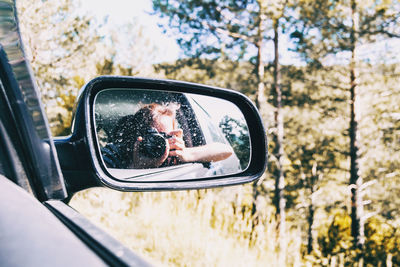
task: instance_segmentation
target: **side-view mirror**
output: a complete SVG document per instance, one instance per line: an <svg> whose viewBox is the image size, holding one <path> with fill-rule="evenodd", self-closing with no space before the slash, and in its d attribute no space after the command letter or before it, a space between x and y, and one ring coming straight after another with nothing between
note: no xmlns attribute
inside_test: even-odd
<svg viewBox="0 0 400 267"><path fill-rule="evenodd" d="M85 188L102 184L118 190L133 191L194 189L240 184L253 181L259 178L265 171L267 155L267 142L261 118L256 108L246 96L235 91L185 82L127 77L103 76L93 80L82 88L75 112L72 135L65 138L56 138L55 142L62 169L69 191L73 193Z"/></svg>

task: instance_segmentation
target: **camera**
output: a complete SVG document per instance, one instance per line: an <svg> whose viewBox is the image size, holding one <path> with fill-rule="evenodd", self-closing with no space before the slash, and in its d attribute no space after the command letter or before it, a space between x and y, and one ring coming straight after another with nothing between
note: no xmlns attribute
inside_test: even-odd
<svg viewBox="0 0 400 267"><path fill-rule="evenodd" d="M173 137L162 132L158 132L155 128L148 128L144 133L142 137L143 139L139 146L139 152L144 155L150 158L158 158L164 155L165 151L167 147L167 139Z"/></svg>

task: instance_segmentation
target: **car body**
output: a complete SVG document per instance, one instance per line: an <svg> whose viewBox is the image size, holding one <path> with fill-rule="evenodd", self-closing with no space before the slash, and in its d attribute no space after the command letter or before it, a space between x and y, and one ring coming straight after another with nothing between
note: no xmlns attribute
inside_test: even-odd
<svg viewBox="0 0 400 267"><path fill-rule="evenodd" d="M14 2L6 0L1 0L0 44L0 188L0 266L144 266L149 265L137 255L91 223L67 204L72 195L80 190L96 186L105 186L124 191L180 190L194 188L204 188L237 184L253 181L259 178L265 169L266 155L266 140L260 116L250 101L236 92L182 82L124 77L99 77L88 83L83 89L76 110L73 135L67 137L54 139L51 135L29 64L26 62L19 35ZM244 114L252 137L251 159L246 169L233 174L222 174L204 179L195 179L188 177L201 165L194 163L163 172L158 170L151 182L116 179L105 166L101 156L99 141L96 135L96 125L93 104L94 99L100 91L113 87L133 88L138 86L143 90L148 89L181 93L198 93L203 95L219 97L237 105ZM174 180L177 176L177 168L185 179ZM200 138L206 141L209 137L202 133Z"/></svg>

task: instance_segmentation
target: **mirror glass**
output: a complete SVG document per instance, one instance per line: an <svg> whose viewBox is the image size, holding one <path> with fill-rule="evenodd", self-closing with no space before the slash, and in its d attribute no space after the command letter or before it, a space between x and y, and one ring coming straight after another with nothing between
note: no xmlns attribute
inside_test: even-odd
<svg viewBox="0 0 400 267"><path fill-rule="evenodd" d="M233 174L241 172L247 168L251 152L249 131L243 115L237 106L229 101L210 96L143 89L110 88L100 91L96 96L94 104L94 116L98 142L104 164L111 175L118 179L135 181L166 181L208 178L223 175Z"/></svg>

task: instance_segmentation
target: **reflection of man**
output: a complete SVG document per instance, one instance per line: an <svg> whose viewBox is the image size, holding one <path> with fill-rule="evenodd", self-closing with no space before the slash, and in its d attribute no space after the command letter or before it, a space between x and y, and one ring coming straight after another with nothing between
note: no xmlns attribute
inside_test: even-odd
<svg viewBox="0 0 400 267"><path fill-rule="evenodd" d="M113 138L113 143L106 146L102 151L105 163L108 167L119 168L150 168L174 165L179 163L194 162L211 162L223 160L229 157L233 153L232 148L228 145L220 143L213 143L202 146L192 147L186 147L183 138L183 130L177 128L176 112L180 105L174 104L162 105L153 103L145 106L133 115L129 115L121 118L114 129Z"/></svg>

